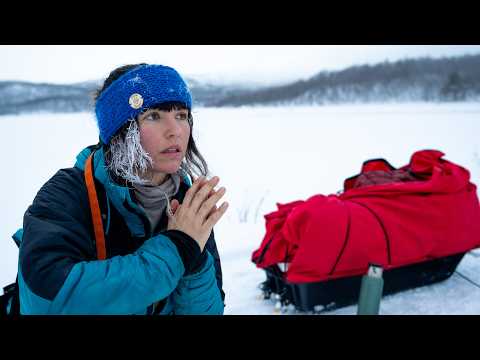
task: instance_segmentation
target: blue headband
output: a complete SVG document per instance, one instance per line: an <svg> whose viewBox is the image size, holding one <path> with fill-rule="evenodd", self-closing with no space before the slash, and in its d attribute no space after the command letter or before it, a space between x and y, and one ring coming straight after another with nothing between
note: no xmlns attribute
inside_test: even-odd
<svg viewBox="0 0 480 360"><path fill-rule="evenodd" d="M95 105L95 109L101 140L106 144L110 141L111 137L128 121L152 106L167 102L180 102L185 104L188 109L192 109L192 100L190 92L186 84L176 70L170 67L159 65L142 65L121 76L109 85L102 93L97 100Z"/></svg>

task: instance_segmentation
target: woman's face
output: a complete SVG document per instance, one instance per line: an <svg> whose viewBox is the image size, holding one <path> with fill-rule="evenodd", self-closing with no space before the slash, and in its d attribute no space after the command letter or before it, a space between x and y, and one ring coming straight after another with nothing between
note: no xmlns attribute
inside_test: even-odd
<svg viewBox="0 0 480 360"><path fill-rule="evenodd" d="M157 185L162 183L165 179L167 174L175 173L180 167L182 160L185 156L191 129L188 120L188 110L184 109L165 111L154 109L150 109L139 115L140 141L145 151L149 154L153 161L153 166L151 172L152 178L152 182Z"/></svg>

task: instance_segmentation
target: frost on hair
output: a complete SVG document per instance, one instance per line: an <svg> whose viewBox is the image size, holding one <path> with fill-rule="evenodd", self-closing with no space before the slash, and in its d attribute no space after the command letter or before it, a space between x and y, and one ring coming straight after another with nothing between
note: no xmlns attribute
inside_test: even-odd
<svg viewBox="0 0 480 360"><path fill-rule="evenodd" d="M108 146L109 160L107 164L107 169L117 176L136 184L148 184L151 182L147 179L143 179L142 176L153 164L153 160L143 148L140 141L140 133L137 121L130 118L126 132L121 131L112 138Z"/></svg>
<svg viewBox="0 0 480 360"><path fill-rule="evenodd" d="M109 154L107 164L107 169L118 177L122 178L132 183L142 185L151 185L151 179L147 179L142 177L153 164L153 160L143 148L140 141L140 133L138 123L135 119L130 119L125 130L121 131L112 138L108 146L107 153ZM169 217L174 221L170 201L166 193L163 192L166 203L166 210ZM181 167L178 172L180 176L186 173L184 169L184 163L182 162Z"/></svg>

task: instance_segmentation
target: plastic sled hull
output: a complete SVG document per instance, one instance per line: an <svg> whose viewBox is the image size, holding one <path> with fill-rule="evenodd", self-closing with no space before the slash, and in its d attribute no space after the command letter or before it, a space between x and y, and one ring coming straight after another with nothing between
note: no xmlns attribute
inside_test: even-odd
<svg viewBox="0 0 480 360"><path fill-rule="evenodd" d="M261 287L267 299L272 293L280 295L280 300L284 305L293 304L297 310L305 312L324 310L330 310L358 303L362 275L318 282L295 284L284 281L284 274L277 265L265 269L267 278ZM383 296L444 281L452 275L466 253L461 253L453 255L396 268L385 270L383 274L384 281Z"/></svg>

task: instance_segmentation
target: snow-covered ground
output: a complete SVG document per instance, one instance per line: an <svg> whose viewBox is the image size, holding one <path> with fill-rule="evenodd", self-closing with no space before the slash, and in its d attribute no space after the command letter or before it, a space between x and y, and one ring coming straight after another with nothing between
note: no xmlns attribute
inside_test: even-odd
<svg viewBox="0 0 480 360"><path fill-rule="evenodd" d="M194 110L194 135L200 150L209 164L212 175L218 175L227 190L225 198L231 204L224 218L215 228L216 237L222 260L226 298L225 314L274 314L274 300L261 300L258 285L266 277L250 261L251 254L260 244L264 231L263 215L276 209L276 203L308 198L314 194L334 193L341 189L345 178L357 174L364 160L383 157L396 167L407 164L413 152L422 149L437 149L443 151L447 158L469 169L474 183L479 184L480 172L480 103L463 103L459 104L416 104L360 105L313 107L198 108ZM92 113L73 114L43 114L0 117L2 172L0 179L0 285L3 286L15 280L18 251L10 237L22 224L23 214L39 189L59 168L73 166L77 153L87 145L97 143L98 133ZM480 314L480 290L455 273L449 280L439 284L385 297L381 305L381 314ZM465 256L458 269L463 274L480 284L480 252L477 250ZM349 306L326 314L356 314L356 306Z"/></svg>

